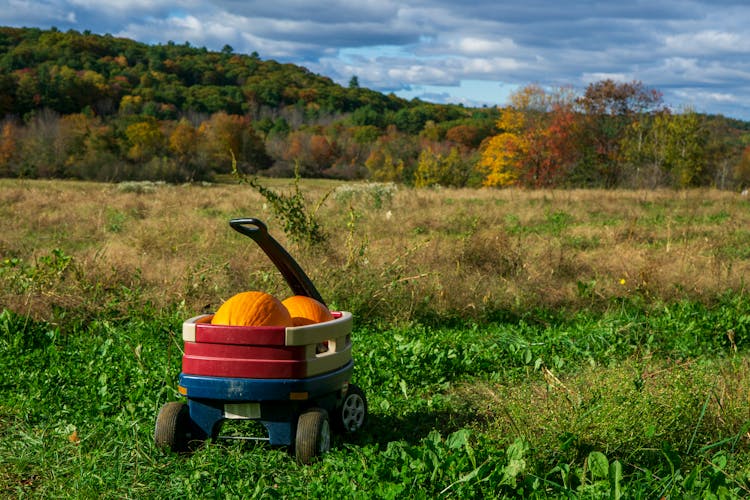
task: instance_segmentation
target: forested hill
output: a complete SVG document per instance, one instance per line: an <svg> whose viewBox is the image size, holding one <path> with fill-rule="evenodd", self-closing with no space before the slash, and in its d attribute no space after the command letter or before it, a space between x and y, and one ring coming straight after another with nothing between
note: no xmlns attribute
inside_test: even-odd
<svg viewBox="0 0 750 500"><path fill-rule="evenodd" d="M62 114L76 113L88 108L100 115L117 113L123 96L141 97L152 107L155 114L165 118L187 111L210 113L224 111L230 114L242 114L255 111L260 107L279 108L301 102L314 104L328 113L346 113L367 105L380 112L403 108L407 102L392 95L388 96L357 86L355 77L349 89L338 85L328 78L314 74L302 67L260 59L256 52L250 55L237 54L227 45L220 53L184 44L149 45L122 38L79 32L2 27L0 31L0 67L2 91L0 114L15 114L21 116L42 106Z"/></svg>
<svg viewBox="0 0 750 500"><path fill-rule="evenodd" d="M494 109L472 110L453 105L437 105L415 100L409 101L360 87L355 74L346 88L296 65L261 59L258 54L238 54L228 45L218 52L183 44L148 45L127 39L83 32L0 27L0 119L5 119L0 141L0 176L76 177L112 180L131 178L202 179L227 170L230 148L242 169L277 175L289 174L296 163L304 175L358 178L370 176L365 164L371 145L391 127L391 138L403 139L409 144L393 154L408 167L412 166L419 148L414 139L427 123L441 123L444 131L467 120L472 123L472 147L493 130L497 113ZM44 152L51 142L57 144L57 150Z"/></svg>
<svg viewBox="0 0 750 500"><path fill-rule="evenodd" d="M216 174L229 173L234 162L242 172L269 175L300 175L404 183L417 186L636 187L714 186L741 190L750 184L750 124L720 116L708 116L689 110L676 113L662 104L661 93L638 82L594 81L581 95L566 88L548 90L531 84L517 91L504 108L471 108L404 99L360 87L355 74L346 87L298 66L263 59L257 54L238 54L228 45L218 52L183 44L148 45L127 39L84 32L0 27L0 176L74 178L110 181L148 179L175 181L215 179Z"/></svg>

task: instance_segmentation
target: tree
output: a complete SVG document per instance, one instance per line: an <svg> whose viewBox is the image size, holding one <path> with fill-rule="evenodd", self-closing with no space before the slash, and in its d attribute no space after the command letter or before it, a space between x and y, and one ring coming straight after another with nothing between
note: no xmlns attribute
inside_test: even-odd
<svg viewBox="0 0 750 500"><path fill-rule="evenodd" d="M706 180L706 141L700 117L690 109L675 115L666 111L649 114L642 114L634 118L624 136L620 145L621 157L627 163L631 176L630 185L653 188L668 183L675 187L690 187L704 184Z"/></svg>
<svg viewBox="0 0 750 500"><path fill-rule="evenodd" d="M535 160L525 169L524 181L525 185L536 187L553 187L559 185L579 158L579 152L574 139L578 125L577 117L568 103L562 102L557 102L552 105L552 109L547 113L545 123L540 124L539 128L529 136L529 157Z"/></svg>
<svg viewBox="0 0 750 500"><path fill-rule="evenodd" d="M750 185L750 146L747 146L743 151L740 160L736 166L733 173L734 179L738 187L742 190L747 189Z"/></svg>
<svg viewBox="0 0 750 500"><path fill-rule="evenodd" d="M18 141L19 148L18 161L20 174L31 177L62 177L64 173L64 154L58 150L59 144L57 140L60 130L60 116L52 110L46 109L29 114L29 122Z"/></svg>
<svg viewBox="0 0 750 500"><path fill-rule="evenodd" d="M497 128L502 132L490 138L482 150L479 166L485 173L484 185L491 187L502 187L512 185L518 181L522 164L528 151L528 145L523 135L525 120L523 113L513 107L509 106L502 109L500 118L497 123Z"/></svg>
<svg viewBox="0 0 750 500"><path fill-rule="evenodd" d="M128 126L125 132L129 145L128 154L128 158L134 161L141 162L147 161L160 154L165 144L165 137L160 128L158 122L154 119L144 119Z"/></svg>
<svg viewBox="0 0 750 500"><path fill-rule="evenodd" d="M673 179L673 184L679 187L692 187L704 184L705 162L705 137L699 116L693 110L688 110L682 113L673 115L669 121L666 160Z"/></svg>
<svg viewBox="0 0 750 500"><path fill-rule="evenodd" d="M231 160L233 156L238 164L239 170L243 172L252 172L269 167L272 161L267 153L262 139L256 134L251 125L249 118L236 115L230 115L224 112L213 113L210 119L202 123L198 129L198 153L201 158L201 166L209 170L222 173L227 173L231 171Z"/></svg>
<svg viewBox="0 0 750 500"><path fill-rule="evenodd" d="M486 171L485 186L505 186L517 183L527 187L549 187L558 185L577 158L577 151L572 140L577 124L569 92L564 88L550 93L533 84L518 91L511 96L512 105L504 108L497 123L497 128L502 131L488 140L483 148L479 166Z"/></svg>
<svg viewBox="0 0 750 500"><path fill-rule="evenodd" d="M741 140L743 136L738 134L733 124L735 121L719 115L720 116L702 116L702 120L706 143L705 148L705 159L707 170L706 174L711 176L713 185L720 189L727 189L734 183L733 172L737 165L741 161L743 150L747 144L750 144L750 134L745 133L745 141Z"/></svg>
<svg viewBox="0 0 750 500"><path fill-rule="evenodd" d="M310 137L310 154L313 166L318 173L331 166L334 160L336 152L335 144L323 135L316 134Z"/></svg>
<svg viewBox="0 0 750 500"><path fill-rule="evenodd" d="M367 106L360 107L353 111L350 118L352 124L359 126L372 126L380 128L384 125L384 119L383 114L370 105L365 105Z"/></svg>
<svg viewBox="0 0 750 500"><path fill-rule="evenodd" d="M55 149L58 155L63 162L65 170L65 175L75 175L76 165L86 154L86 141L89 134L92 122L96 122L96 119L81 113L76 113L62 116L59 121L58 133L55 139Z"/></svg>
<svg viewBox="0 0 750 500"><path fill-rule="evenodd" d="M580 139L583 150L583 160L577 173L579 180L590 184L614 187L618 185L623 175L620 146L622 139L628 128L639 115L658 110L661 105L661 92L647 88L640 82L636 81L625 83L620 83L608 79L590 84L582 97L578 98L576 103L583 116Z"/></svg>
<svg viewBox="0 0 750 500"><path fill-rule="evenodd" d="M379 137L380 131L377 127L370 125L354 127L352 131L352 137L354 142L361 145L365 145L374 143Z"/></svg>
<svg viewBox="0 0 750 500"><path fill-rule="evenodd" d="M17 84L12 75L0 73L0 118L10 114L14 112L16 108L16 101L15 97Z"/></svg>
<svg viewBox="0 0 750 500"><path fill-rule="evenodd" d="M169 136L168 142L170 150L175 157L178 164L182 166L188 166L196 155L197 147L197 139L198 135L194 126L183 118L175 127Z"/></svg>
<svg viewBox="0 0 750 500"><path fill-rule="evenodd" d="M667 175L666 160L667 140L670 116L668 110L657 113L639 115L629 126L624 134L620 145L621 157L624 162L627 173L625 184L630 187L647 188L655 188L665 183Z"/></svg>
<svg viewBox="0 0 750 500"><path fill-rule="evenodd" d="M411 108L404 108L395 113L394 118L394 123L399 130L414 135L418 134L423 128L426 122L431 119L431 108L423 105L419 105Z"/></svg>
<svg viewBox="0 0 750 500"><path fill-rule="evenodd" d="M449 187L464 187L471 175L471 168L469 163L463 159L457 147L453 147L447 155L434 151L430 148L425 148L420 155L415 173L414 187L444 186Z"/></svg>
<svg viewBox="0 0 750 500"><path fill-rule="evenodd" d="M459 124L448 129L445 134L445 139L450 142L455 144L465 151L468 151L476 148L480 145L482 136L479 129L476 125L468 124Z"/></svg>
<svg viewBox="0 0 750 500"><path fill-rule="evenodd" d="M16 144L16 128L11 121L5 121L0 132L0 176L4 177L10 175L12 171L11 166L11 161L16 152L17 145Z"/></svg>
<svg viewBox="0 0 750 500"><path fill-rule="evenodd" d="M374 148L365 162L366 167L370 173L370 176L373 180L381 182L404 182L405 178L405 167L403 159L396 160L390 152Z"/></svg>
<svg viewBox="0 0 750 500"><path fill-rule="evenodd" d="M143 107L143 98L138 95L125 95L121 98L119 106L119 110L121 114L136 114L140 113Z"/></svg>

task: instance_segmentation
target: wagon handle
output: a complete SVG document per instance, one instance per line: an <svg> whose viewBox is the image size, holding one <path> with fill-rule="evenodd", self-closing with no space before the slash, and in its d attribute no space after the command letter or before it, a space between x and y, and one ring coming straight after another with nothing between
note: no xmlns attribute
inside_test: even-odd
<svg viewBox="0 0 750 500"><path fill-rule="evenodd" d="M253 239L270 259L283 276L295 295L304 295L317 300L325 305L324 301L311 281L304 271L279 242L274 239L268 232L267 227L262 221L254 218L236 218L229 221L230 226L237 231Z"/></svg>

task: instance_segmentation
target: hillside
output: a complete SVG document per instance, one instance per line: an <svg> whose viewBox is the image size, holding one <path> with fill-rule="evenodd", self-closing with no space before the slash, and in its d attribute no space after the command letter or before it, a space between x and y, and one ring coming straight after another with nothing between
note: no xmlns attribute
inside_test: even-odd
<svg viewBox="0 0 750 500"><path fill-rule="evenodd" d="M105 179L138 177L126 162L118 169L92 172L90 167L70 169L68 165L40 165L38 161L13 161L25 136L58 127L57 119L72 115L88 135L72 142L89 142L87 154L74 153L67 163L81 165L87 155L110 161L146 162L158 155L183 164L178 156L198 154L192 151L163 151L169 147L138 144L138 130L126 131L137 121L147 123L139 131L148 134L154 120L159 122L162 137L167 143L178 121L187 120L195 130L219 113L242 118L245 133L228 142L245 143L242 149L229 144L245 170L253 171L281 163L280 170L290 172L289 160L265 149L287 149L288 133L307 127L321 127L335 123L352 128L346 131L357 145L374 141L391 125L410 135L419 133L428 121L444 123L479 116L487 135L494 121L494 110L466 110L458 106L445 106L406 100L359 87L354 76L348 88L298 66L262 59L256 54L237 54L228 46L218 53L184 44L149 45L107 35L101 36L84 32L2 27L0 31L0 117L26 130L4 130L4 169L0 158L0 175L65 176ZM303 174L318 175L335 165L362 164L365 160L354 152L343 158L340 149L347 147L340 141L334 146L329 139L316 141L325 158L301 160ZM170 165L166 176L161 168L147 168L144 177L205 178L227 169L205 165ZM269 137L284 138L285 145L268 144ZM102 146L91 156L92 141ZM206 147L226 150L227 140L223 144ZM343 176L362 176L362 172L350 172ZM146 154L129 154L134 147ZM98 130L102 135L90 141Z"/></svg>
<svg viewBox="0 0 750 500"><path fill-rule="evenodd" d="M183 44L150 45L122 38L85 32L0 27L0 177L74 178L109 181L152 179L172 181L209 180L231 171L233 158L243 173L290 177L297 170L302 176L373 180L425 186L625 187L637 188L710 186L739 190L750 184L750 124L717 116L671 112L661 101L661 93L638 82L601 81L590 84L583 94L528 85L511 98L511 105L501 109L473 108L406 100L360 87L354 74L347 88L299 66L263 59L257 54L238 54L228 45L218 52Z"/></svg>
<svg viewBox="0 0 750 500"><path fill-rule="evenodd" d="M246 55L236 54L228 45L220 53L184 44L148 45L127 39L79 32L0 27L0 71L3 76L3 101L0 105L0 114L16 114L21 116L40 107L45 107L63 114L75 113L89 107L101 115L113 114L125 95L138 96L157 109L157 117L173 118L179 110L210 113L221 111L236 114L255 112L261 107L278 108L303 102L312 103L329 112L349 112L367 105L378 111L401 109L409 103L392 95L388 96L362 88L343 88L325 77L313 74L304 68L271 60L262 61L257 54Z"/></svg>

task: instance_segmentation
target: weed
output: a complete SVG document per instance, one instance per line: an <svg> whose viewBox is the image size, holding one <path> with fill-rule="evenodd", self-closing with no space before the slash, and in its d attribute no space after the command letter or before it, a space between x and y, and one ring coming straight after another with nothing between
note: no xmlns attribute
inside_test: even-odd
<svg viewBox="0 0 750 500"><path fill-rule="evenodd" d="M116 233L120 233L123 229L123 225L127 219L127 215L119 211L108 208L106 212L107 223L106 228L109 232Z"/></svg>
<svg viewBox="0 0 750 500"><path fill-rule="evenodd" d="M396 183L381 183L371 182L373 183L345 184L337 187L333 192L333 199L343 205L351 205L356 202L372 209L379 210L391 204L397 189Z"/></svg>
<svg viewBox="0 0 750 500"><path fill-rule="evenodd" d="M161 187L165 186L167 183L160 181L126 181L117 184L117 190L124 193L130 193L145 194L154 193Z"/></svg>
<svg viewBox="0 0 750 500"><path fill-rule="evenodd" d="M302 242L312 246L320 245L328 239L316 216L317 209L310 211L307 207L308 203L300 188L299 166L295 164L293 193L281 193L262 185L257 177L249 178L238 172L235 161L233 156L233 175L238 178L241 183L245 183L257 191L269 204L275 215L281 219L284 232L293 242ZM319 202L318 207L322 204L331 192L329 190Z"/></svg>

